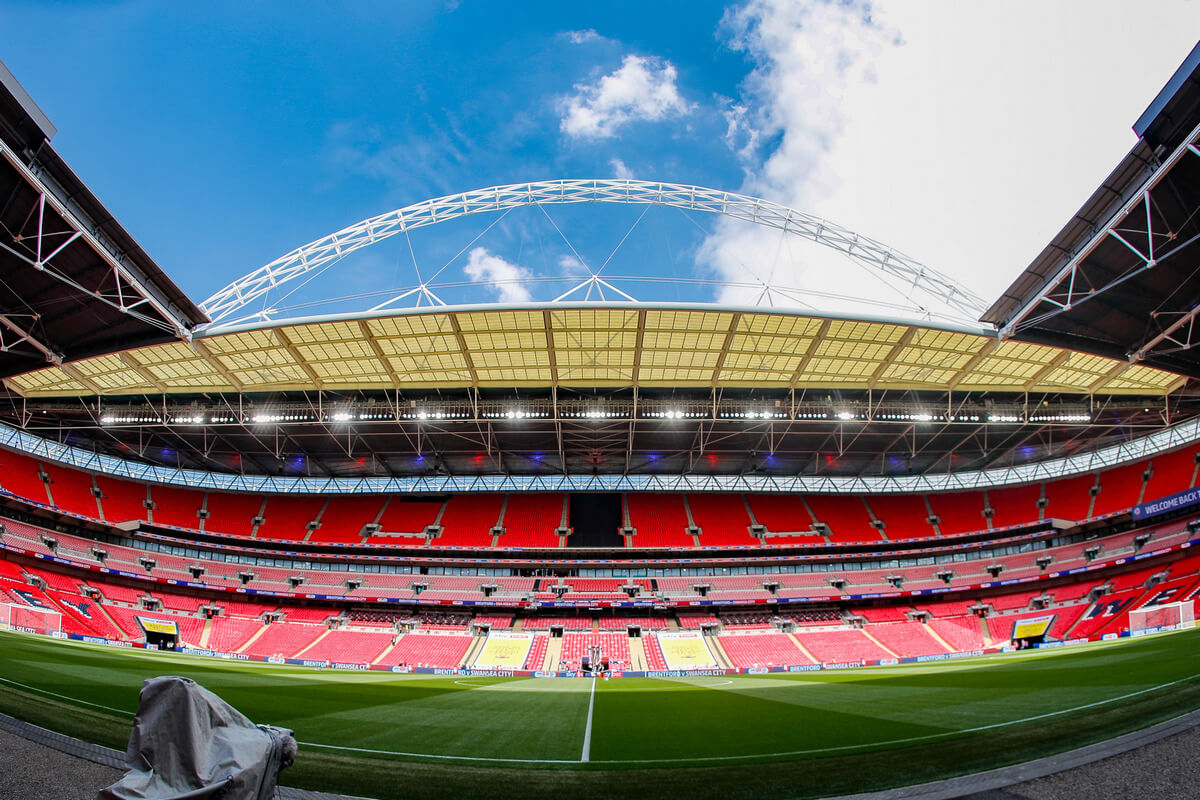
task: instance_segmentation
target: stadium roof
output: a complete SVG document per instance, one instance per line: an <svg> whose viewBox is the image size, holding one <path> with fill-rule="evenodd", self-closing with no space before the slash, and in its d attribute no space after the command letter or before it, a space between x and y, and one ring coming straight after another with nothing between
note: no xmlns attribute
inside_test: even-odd
<svg viewBox="0 0 1200 800"><path fill-rule="evenodd" d="M1200 334L1195 322L1200 309L1200 274L1195 267L1200 245L1200 43L1134 126L1140 141L1032 263L981 318L999 328L1003 336L1148 364L1200 378L1200 354L1194 348Z"/></svg>
<svg viewBox="0 0 1200 800"><path fill-rule="evenodd" d="M65 364L76 359L162 341L187 339L191 329L208 318L165 274L72 171L48 142L56 130L12 75L0 65L0 232L0 376L17 374L43 363Z"/></svg>
<svg viewBox="0 0 1200 800"><path fill-rule="evenodd" d="M363 389L603 388L714 388L972 391L1158 396L1177 390L1186 380L1169 372L1112 358L1012 340L1004 341L983 331L754 309L741 310L699 305L586 304L438 309L204 331L189 343L168 342L80 360L67 367L53 366L7 378L6 385L26 398L107 395L172 395Z"/></svg>

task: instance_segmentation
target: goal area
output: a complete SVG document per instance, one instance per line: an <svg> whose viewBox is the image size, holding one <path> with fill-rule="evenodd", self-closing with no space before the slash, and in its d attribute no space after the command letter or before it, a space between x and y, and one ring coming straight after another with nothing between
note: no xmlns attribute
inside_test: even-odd
<svg viewBox="0 0 1200 800"><path fill-rule="evenodd" d="M53 610L29 606L4 603L0 603L0 629L5 629L44 634L56 634L61 633L62 613Z"/></svg>
<svg viewBox="0 0 1200 800"><path fill-rule="evenodd" d="M1147 607L1130 611L1130 635L1137 635L1159 631L1172 630L1194 627L1194 601L1189 600Z"/></svg>

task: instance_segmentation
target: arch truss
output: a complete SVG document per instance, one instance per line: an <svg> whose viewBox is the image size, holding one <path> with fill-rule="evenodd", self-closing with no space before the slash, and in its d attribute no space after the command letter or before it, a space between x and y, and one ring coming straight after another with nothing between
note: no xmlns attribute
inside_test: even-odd
<svg viewBox="0 0 1200 800"><path fill-rule="evenodd" d="M508 211L519 207L587 203L614 203L652 205L723 215L794 235L833 249L884 278L902 282L914 295L939 304L961 320L976 321L987 306L982 299L956 281L875 240L818 217L764 199L692 185L613 179L565 179L498 186L427 200L372 217L304 245L238 279L206 299L200 306L215 323L234 320L239 311L282 285L332 265L357 250L399 234L469 215ZM598 271L589 271L578 286L564 293L560 298L576 297L580 291L606 286L626 299L633 299L599 277ZM429 285L423 282L406 294L438 303ZM929 315L924 303L918 300L915 309Z"/></svg>

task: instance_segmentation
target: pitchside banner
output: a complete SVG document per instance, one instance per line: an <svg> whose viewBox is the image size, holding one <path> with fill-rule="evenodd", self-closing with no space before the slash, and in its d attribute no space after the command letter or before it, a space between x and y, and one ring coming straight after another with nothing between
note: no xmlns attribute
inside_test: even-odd
<svg viewBox="0 0 1200 800"><path fill-rule="evenodd" d="M1149 502L1135 506L1132 511L1132 517L1134 521L1139 521L1168 512L1189 507L1200 503L1200 487L1190 489Z"/></svg>

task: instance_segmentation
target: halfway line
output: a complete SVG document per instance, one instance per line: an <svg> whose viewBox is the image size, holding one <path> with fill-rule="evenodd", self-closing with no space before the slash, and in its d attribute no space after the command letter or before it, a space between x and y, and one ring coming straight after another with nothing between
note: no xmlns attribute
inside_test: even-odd
<svg viewBox="0 0 1200 800"><path fill-rule="evenodd" d="M588 712L586 724L585 734L580 762L588 762L590 759L590 748L592 732L592 725L596 679L593 677L590 691Z"/></svg>

